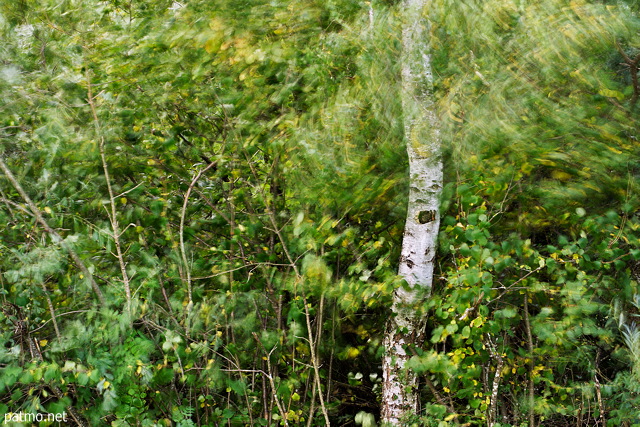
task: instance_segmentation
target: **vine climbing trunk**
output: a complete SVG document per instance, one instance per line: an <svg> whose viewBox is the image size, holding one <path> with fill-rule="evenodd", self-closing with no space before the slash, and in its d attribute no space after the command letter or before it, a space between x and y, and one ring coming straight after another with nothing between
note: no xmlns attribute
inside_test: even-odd
<svg viewBox="0 0 640 427"><path fill-rule="evenodd" d="M429 5L429 0L403 0L403 18L402 97L404 129L410 168L410 195L399 269L399 274L408 284L395 292L392 309L393 315L388 324L384 343L386 352L383 361L382 422L391 425L401 425L404 417L418 411L417 376L404 367L411 356L409 348L421 343L424 334L425 320L416 308L429 293L432 287L437 238L440 220L439 205L442 186L442 160L440 152L440 141L439 124L433 96L433 77L429 42L430 32L428 20L423 17Z"/></svg>

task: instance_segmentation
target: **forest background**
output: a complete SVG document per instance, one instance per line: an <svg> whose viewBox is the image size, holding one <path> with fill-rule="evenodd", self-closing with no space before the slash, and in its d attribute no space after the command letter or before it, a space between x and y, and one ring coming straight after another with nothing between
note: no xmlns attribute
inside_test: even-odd
<svg viewBox="0 0 640 427"><path fill-rule="evenodd" d="M409 186L400 94L401 3L392 0L192 1L2 0L0 4L0 169L0 342L0 412L66 412L78 425L371 425L379 418L382 344L394 289L404 285L397 275ZM431 0L423 15L430 23L435 91L443 145L445 178L435 282L432 293L414 308L428 318L426 343L414 348L408 367L419 374L421 409L405 419L407 425L491 425L495 426L640 425L640 227L638 114L640 47L637 1L488 0L472 1Z"/></svg>

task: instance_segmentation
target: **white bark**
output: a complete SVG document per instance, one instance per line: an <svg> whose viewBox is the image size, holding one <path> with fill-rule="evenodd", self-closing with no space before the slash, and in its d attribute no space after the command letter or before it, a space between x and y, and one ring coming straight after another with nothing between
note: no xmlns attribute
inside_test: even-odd
<svg viewBox="0 0 640 427"><path fill-rule="evenodd" d="M383 373L382 422L399 426L404 415L418 412L417 376L403 368L412 354L407 354L406 347L421 343L425 322L415 311L415 307L432 287L438 229L440 221L439 204L442 185L442 162L440 152L439 125L433 97L433 77L430 52L428 22L423 16L429 0L405 0L403 4L404 9L402 81L402 95L405 135L410 167L410 195L399 269L399 274L409 285L396 291L392 309L394 316L389 322L385 343L386 353L383 359Z"/></svg>

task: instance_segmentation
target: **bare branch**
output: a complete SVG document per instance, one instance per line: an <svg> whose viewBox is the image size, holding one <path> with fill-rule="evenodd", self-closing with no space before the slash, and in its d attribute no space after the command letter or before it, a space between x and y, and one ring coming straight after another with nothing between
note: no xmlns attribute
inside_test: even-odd
<svg viewBox="0 0 640 427"><path fill-rule="evenodd" d="M88 102L93 116L96 134L100 138L99 148L108 191L111 208L111 213L108 215L112 226L114 243L116 247L117 255L121 271L128 311L131 309L131 299L130 280L127 273L124 258L121 247L120 236L121 235L118 222L115 199L111 184L110 176L106 159L104 138L100 134L100 124L94 100L94 96L92 92L92 86L89 74L89 70L87 70Z"/></svg>
<svg viewBox="0 0 640 427"><path fill-rule="evenodd" d="M93 277L93 276L79 256L46 221L38 208L24 190L4 161L0 155L0 168L22 198L26 202L35 218L40 223L43 228L52 238L55 242L60 244L68 253L78 268L89 281L94 292L98 298L101 305L106 306L106 302L102 292Z"/></svg>

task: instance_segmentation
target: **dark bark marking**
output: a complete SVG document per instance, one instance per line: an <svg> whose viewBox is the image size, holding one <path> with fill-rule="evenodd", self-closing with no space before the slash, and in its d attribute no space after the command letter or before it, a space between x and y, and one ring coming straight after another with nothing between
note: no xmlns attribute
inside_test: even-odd
<svg viewBox="0 0 640 427"><path fill-rule="evenodd" d="M401 256L400 261L400 263L404 263L411 269L415 266L415 262L413 262L410 258L403 256Z"/></svg>
<svg viewBox="0 0 640 427"><path fill-rule="evenodd" d="M421 224L426 224L434 221L436 216L436 211L434 210L429 210L425 211L420 211L418 214L418 222Z"/></svg>

